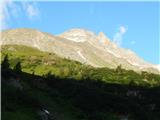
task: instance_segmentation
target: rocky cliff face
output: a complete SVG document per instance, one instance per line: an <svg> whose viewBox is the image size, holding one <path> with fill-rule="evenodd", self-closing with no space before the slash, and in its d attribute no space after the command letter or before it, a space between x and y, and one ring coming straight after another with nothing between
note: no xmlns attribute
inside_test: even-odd
<svg viewBox="0 0 160 120"><path fill-rule="evenodd" d="M160 73L158 65L154 65L146 62L135 54L135 53L128 49L121 48L111 41L107 37L103 32L101 32L97 35L94 33L87 30L81 29L72 29L61 34L56 36L36 30L30 29L25 29L19 28L21 29L15 29L11 30L3 31L1 35L1 42L0 42L2 45L9 44L13 44L24 45L37 48L42 51L53 52L62 57L63 57L79 61L80 62L87 64L89 64L96 67L104 67L115 68L119 65L126 69L134 70L138 72L143 71L153 72L156 73Z"/></svg>

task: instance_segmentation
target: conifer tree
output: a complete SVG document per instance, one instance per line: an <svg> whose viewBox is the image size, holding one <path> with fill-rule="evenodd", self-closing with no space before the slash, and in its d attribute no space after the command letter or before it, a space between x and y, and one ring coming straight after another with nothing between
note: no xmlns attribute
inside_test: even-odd
<svg viewBox="0 0 160 120"><path fill-rule="evenodd" d="M9 69L10 63L9 65L8 55L5 55L4 59L1 65L1 69L4 70L5 70Z"/></svg>
<svg viewBox="0 0 160 120"><path fill-rule="evenodd" d="M15 65L14 70L18 73L22 72L21 71L21 63L19 62Z"/></svg>

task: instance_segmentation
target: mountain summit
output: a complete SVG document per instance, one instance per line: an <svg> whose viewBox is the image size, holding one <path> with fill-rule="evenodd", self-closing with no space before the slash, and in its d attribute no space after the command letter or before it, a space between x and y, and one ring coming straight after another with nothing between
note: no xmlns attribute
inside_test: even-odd
<svg viewBox="0 0 160 120"><path fill-rule="evenodd" d="M53 52L62 57L68 58L74 60L97 67L104 67L115 68L120 65L125 69L137 71L137 72L146 71L156 73L160 73L159 69L158 69L157 65L155 65L148 63L135 54L134 52L128 49L121 48L118 46L113 42L102 32L101 32L97 35L94 33L84 29L72 29L61 34L57 36L31 29L19 28L20 29L15 29L3 31L1 35L1 42L0 42L2 45L11 44L24 45L36 48L42 51Z"/></svg>
<svg viewBox="0 0 160 120"><path fill-rule="evenodd" d="M72 29L70 30L65 32L59 35L60 36L69 40L71 40L77 42L83 42L88 40L93 39L96 37L94 33L84 29Z"/></svg>

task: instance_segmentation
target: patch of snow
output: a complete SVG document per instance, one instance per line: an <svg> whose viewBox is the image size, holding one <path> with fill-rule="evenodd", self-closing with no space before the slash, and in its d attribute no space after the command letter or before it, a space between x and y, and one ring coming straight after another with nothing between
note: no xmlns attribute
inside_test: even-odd
<svg viewBox="0 0 160 120"><path fill-rule="evenodd" d="M140 66L139 67L141 70L145 68L146 67Z"/></svg>
<svg viewBox="0 0 160 120"><path fill-rule="evenodd" d="M152 67L155 68L160 72L160 65L150 65L150 66L138 64L138 63L131 61L128 59L127 58L127 62L131 64L132 65L137 66L141 69Z"/></svg>
<svg viewBox="0 0 160 120"><path fill-rule="evenodd" d="M134 66L137 66L141 69L146 68L144 67L148 67L145 65L141 65L128 59L127 58L127 62Z"/></svg>
<svg viewBox="0 0 160 120"><path fill-rule="evenodd" d="M81 52L82 51L77 51L77 52L82 59L86 60L86 59Z"/></svg>
<svg viewBox="0 0 160 120"><path fill-rule="evenodd" d="M77 42L82 42L87 41L82 37L84 36L76 36L72 35L74 36L69 36L65 37L66 39Z"/></svg>
<svg viewBox="0 0 160 120"><path fill-rule="evenodd" d="M121 56L108 49L106 49L107 51L108 52L115 56L116 57L121 58Z"/></svg>
<svg viewBox="0 0 160 120"><path fill-rule="evenodd" d="M128 62L133 65L136 66L143 66L139 64L131 61L127 59L127 63Z"/></svg>

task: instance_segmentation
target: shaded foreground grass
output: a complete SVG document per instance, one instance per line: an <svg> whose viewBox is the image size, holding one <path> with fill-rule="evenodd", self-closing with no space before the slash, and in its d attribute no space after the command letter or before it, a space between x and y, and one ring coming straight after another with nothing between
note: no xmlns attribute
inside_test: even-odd
<svg viewBox="0 0 160 120"><path fill-rule="evenodd" d="M122 117L126 117L132 120L160 120L160 87L155 87L151 88L132 85L112 84L97 80L86 79L78 80L66 78L60 78L49 74L45 76L39 76L23 72L18 72L14 70L10 69L4 70L2 68L2 120L22 120L38 120L39 118L37 114L37 111L42 108L45 108L51 112L54 116L55 120L118 120L122 118ZM18 81L22 87L22 89L14 86L13 84L10 84L12 80L14 81Z"/></svg>

